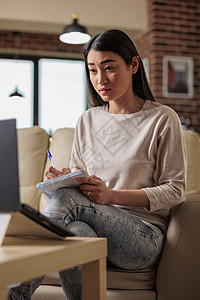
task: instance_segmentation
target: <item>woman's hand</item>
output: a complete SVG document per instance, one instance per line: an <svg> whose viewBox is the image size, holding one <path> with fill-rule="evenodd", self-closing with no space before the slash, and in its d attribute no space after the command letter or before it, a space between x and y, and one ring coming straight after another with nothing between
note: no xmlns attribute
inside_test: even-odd
<svg viewBox="0 0 200 300"><path fill-rule="evenodd" d="M63 168L60 170L58 170L51 166L45 173L45 175L47 178L48 179L53 179L53 178L61 176L66 174L71 173L71 172L70 168Z"/></svg>
<svg viewBox="0 0 200 300"><path fill-rule="evenodd" d="M92 201L97 203L100 204L111 204L112 202L112 192L100 178L94 175L90 175L92 176L79 178L75 179L80 183L80 188L85 196Z"/></svg>

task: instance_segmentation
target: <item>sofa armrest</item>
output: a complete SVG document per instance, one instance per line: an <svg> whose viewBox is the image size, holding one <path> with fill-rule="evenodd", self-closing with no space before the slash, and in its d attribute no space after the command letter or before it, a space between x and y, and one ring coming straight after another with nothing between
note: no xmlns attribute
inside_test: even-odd
<svg viewBox="0 0 200 300"><path fill-rule="evenodd" d="M188 195L183 203L172 209L166 239L160 261L158 267L156 279L157 300L165 300L182 299L180 300L196 299L200 293L200 286L199 282L200 274L200 261L199 257L200 253L200 194Z"/></svg>

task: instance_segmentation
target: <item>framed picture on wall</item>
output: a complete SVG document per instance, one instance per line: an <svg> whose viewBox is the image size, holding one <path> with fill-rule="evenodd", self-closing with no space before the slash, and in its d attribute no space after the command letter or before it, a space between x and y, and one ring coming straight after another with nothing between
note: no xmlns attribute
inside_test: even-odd
<svg viewBox="0 0 200 300"><path fill-rule="evenodd" d="M178 98L192 98L193 96L193 62L192 58L186 57L179 57L165 56L163 59L163 94L165 97Z"/></svg>

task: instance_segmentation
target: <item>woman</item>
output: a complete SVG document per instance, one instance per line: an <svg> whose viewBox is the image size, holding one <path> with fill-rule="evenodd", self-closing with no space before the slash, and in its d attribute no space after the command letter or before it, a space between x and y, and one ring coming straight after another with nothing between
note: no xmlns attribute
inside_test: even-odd
<svg viewBox="0 0 200 300"><path fill-rule="evenodd" d="M52 167L45 173L48 179L81 169L91 175L87 178L79 178L80 189L66 188L57 192L45 210L44 214L58 221L79 236L93 236L106 237L108 241L108 263L118 268L133 270L141 269L155 265L159 258L163 246L170 208L182 202L183 198L185 182L185 162L184 149L179 119L173 110L156 102L149 87L144 71L143 64L133 43L126 34L118 30L109 30L93 37L86 46L84 53L89 89L94 107L88 110L79 118L76 128L71 159L71 169L56 170ZM60 277L65 295L68 300L81 299L81 270L77 268L60 272ZM41 282L41 278L12 289L10 295L11 299L28 299L33 292Z"/></svg>

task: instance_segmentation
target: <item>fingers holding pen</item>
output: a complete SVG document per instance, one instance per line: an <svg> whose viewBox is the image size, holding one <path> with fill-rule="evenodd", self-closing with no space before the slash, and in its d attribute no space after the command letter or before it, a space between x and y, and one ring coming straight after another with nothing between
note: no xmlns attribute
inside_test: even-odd
<svg viewBox="0 0 200 300"><path fill-rule="evenodd" d="M71 173L71 169L69 168L62 168L60 171L61 176L62 175L65 175Z"/></svg>
<svg viewBox="0 0 200 300"><path fill-rule="evenodd" d="M46 178L48 179L52 179L59 176L59 171L53 167L51 166L45 173Z"/></svg>
<svg viewBox="0 0 200 300"><path fill-rule="evenodd" d="M70 168L63 168L60 170L58 170L52 166L50 166L50 167L45 173L45 177L46 175L47 179L52 179L66 174L71 173L71 172Z"/></svg>

